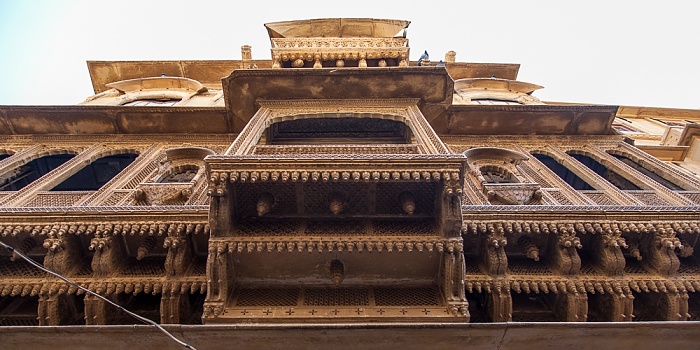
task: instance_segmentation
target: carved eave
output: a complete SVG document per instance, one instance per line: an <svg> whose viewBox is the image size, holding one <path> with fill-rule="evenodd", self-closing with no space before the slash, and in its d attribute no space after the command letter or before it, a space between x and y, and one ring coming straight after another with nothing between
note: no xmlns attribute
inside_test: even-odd
<svg viewBox="0 0 700 350"><path fill-rule="evenodd" d="M426 116L433 127L438 134L487 135L614 135L611 125L617 110L617 106L581 106L523 105L452 105L444 115L432 118Z"/></svg>
<svg viewBox="0 0 700 350"><path fill-rule="evenodd" d="M468 90L479 90L502 91L506 91L515 93L530 94L536 90L544 88L542 86L525 82L499 78L467 78L455 80L455 91Z"/></svg>
<svg viewBox="0 0 700 350"><path fill-rule="evenodd" d="M303 100L352 99L398 99L415 98L419 99L418 107L429 121L443 114L452 102L453 82L444 67L390 67L388 68L351 68L333 69L329 68L307 69L241 70L233 71L230 76L223 79L223 86L227 109L232 115L233 130L240 131L253 116L259 107L257 100Z"/></svg>
<svg viewBox="0 0 700 350"><path fill-rule="evenodd" d="M461 79L478 78L489 78L493 77L510 80L516 80L520 66L519 64L478 63L456 62L445 62L446 68L452 79L456 81Z"/></svg>
<svg viewBox="0 0 700 350"><path fill-rule="evenodd" d="M70 135L87 134L224 134L233 132L225 109L208 107L141 107L119 106L0 106L0 135L9 135L66 134Z"/></svg>
<svg viewBox="0 0 700 350"><path fill-rule="evenodd" d="M106 85L110 83L125 80L152 77L158 77L164 74L169 77L177 77L188 78L199 82L208 89L221 89L221 77L227 76L233 70L242 68L243 60L178 60L176 61L88 61L87 64L95 95L110 89ZM252 60L245 63L253 64L261 68L271 68L271 60Z"/></svg>
<svg viewBox="0 0 700 350"><path fill-rule="evenodd" d="M461 155L452 155L430 156L412 155L408 156L396 155L389 158L382 156L375 156L369 155L365 158L356 160L351 157L278 157L242 156L210 156L205 159L210 177L225 177L232 182L279 181L277 180L297 182L320 181L437 181L443 179L455 180L462 179L467 159Z"/></svg>
<svg viewBox="0 0 700 350"><path fill-rule="evenodd" d="M205 205L195 206L178 206L176 210L171 206L152 206L148 207L138 206L98 207L52 207L28 208L0 207L0 220L5 224L11 221L24 220L28 222L38 222L57 223L77 221L86 222L130 221L134 222L150 220L154 221L173 220L177 221L190 220L207 220L209 206Z"/></svg>
<svg viewBox="0 0 700 350"><path fill-rule="evenodd" d="M455 238L442 238L433 236L370 236L356 237L352 236L334 237L325 236L321 237L306 236L289 238L281 237L227 237L223 239L212 239L211 243L216 245L217 249L231 253L244 253L263 252L270 253L275 252L280 253L284 252L288 253L295 252L301 253L322 252L330 253L335 252L374 252L378 253L407 252L421 253L444 252L463 252L463 247L461 239Z"/></svg>
<svg viewBox="0 0 700 350"><path fill-rule="evenodd" d="M298 38L321 37L361 37L390 38L396 35L403 29L408 27L411 22L403 20L362 18L325 18L321 19L313 19L264 23L270 38Z"/></svg>
<svg viewBox="0 0 700 350"><path fill-rule="evenodd" d="M106 84L106 87L113 88L122 93L142 91L158 91L169 90L187 93L192 93L203 92L207 90L199 81L187 78L162 76L160 77L153 77L124 80Z"/></svg>

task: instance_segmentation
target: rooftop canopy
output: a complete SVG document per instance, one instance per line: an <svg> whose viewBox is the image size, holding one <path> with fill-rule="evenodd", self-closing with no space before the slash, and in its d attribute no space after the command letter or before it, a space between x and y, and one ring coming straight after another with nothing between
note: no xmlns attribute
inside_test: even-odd
<svg viewBox="0 0 700 350"><path fill-rule="evenodd" d="M316 19L289 21L266 23L265 26L267 28L270 38L300 38L323 37L359 37L388 38L396 36L400 31L409 26L410 21L402 20L359 18L326 18L324 19Z"/></svg>

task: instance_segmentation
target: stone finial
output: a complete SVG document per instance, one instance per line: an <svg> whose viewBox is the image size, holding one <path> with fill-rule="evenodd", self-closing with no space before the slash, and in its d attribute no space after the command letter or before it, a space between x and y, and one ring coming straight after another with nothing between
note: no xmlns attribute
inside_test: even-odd
<svg viewBox="0 0 700 350"><path fill-rule="evenodd" d="M444 62L448 63L452 63L456 61L456 52L451 50L445 54Z"/></svg>
<svg viewBox="0 0 700 350"><path fill-rule="evenodd" d="M242 60L252 60L252 53L251 46L249 45L245 45L241 46L241 54Z"/></svg>

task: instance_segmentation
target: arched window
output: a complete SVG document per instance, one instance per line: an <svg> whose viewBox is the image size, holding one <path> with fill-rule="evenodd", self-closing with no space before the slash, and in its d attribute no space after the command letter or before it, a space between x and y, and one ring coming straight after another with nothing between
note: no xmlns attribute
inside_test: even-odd
<svg viewBox="0 0 700 350"><path fill-rule="evenodd" d="M685 190L674 183L670 181L658 174L647 168L643 165L623 155L609 153L614 157L631 167L647 176L651 178L655 181L669 189L677 191Z"/></svg>
<svg viewBox="0 0 700 350"><path fill-rule="evenodd" d="M594 190L594 188L570 170L558 162L553 158L545 154L537 153L533 153L532 155L563 180L572 187L577 190Z"/></svg>
<svg viewBox="0 0 700 350"><path fill-rule="evenodd" d="M18 191L64 163L75 156L74 154L57 154L38 158L7 172L4 174L0 175L0 190L5 191Z"/></svg>
<svg viewBox="0 0 700 350"><path fill-rule="evenodd" d="M111 180L115 176L135 160L138 155L126 153L122 154L108 156L97 159L52 189L50 191L93 191L98 189Z"/></svg>
<svg viewBox="0 0 700 350"><path fill-rule="evenodd" d="M570 152L569 155L570 155L590 169L592 170L612 184L622 190L641 190L641 188L622 176L613 171L591 157L582 154Z"/></svg>

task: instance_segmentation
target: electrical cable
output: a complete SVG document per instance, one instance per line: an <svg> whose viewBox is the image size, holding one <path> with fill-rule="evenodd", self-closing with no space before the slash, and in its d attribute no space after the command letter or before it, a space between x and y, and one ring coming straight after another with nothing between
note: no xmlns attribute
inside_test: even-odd
<svg viewBox="0 0 700 350"><path fill-rule="evenodd" d="M10 251L10 253L15 254L37 268L58 278L75 287L112 305L145 324L152 325L176 342L187 349L196 350L194 347L180 340L167 331L159 324L149 319L134 313L115 303L103 296L91 291L88 289L83 287L69 279L55 272L48 269L22 253L16 250L11 246L1 241L0 242L0 246L2 246Z"/></svg>

